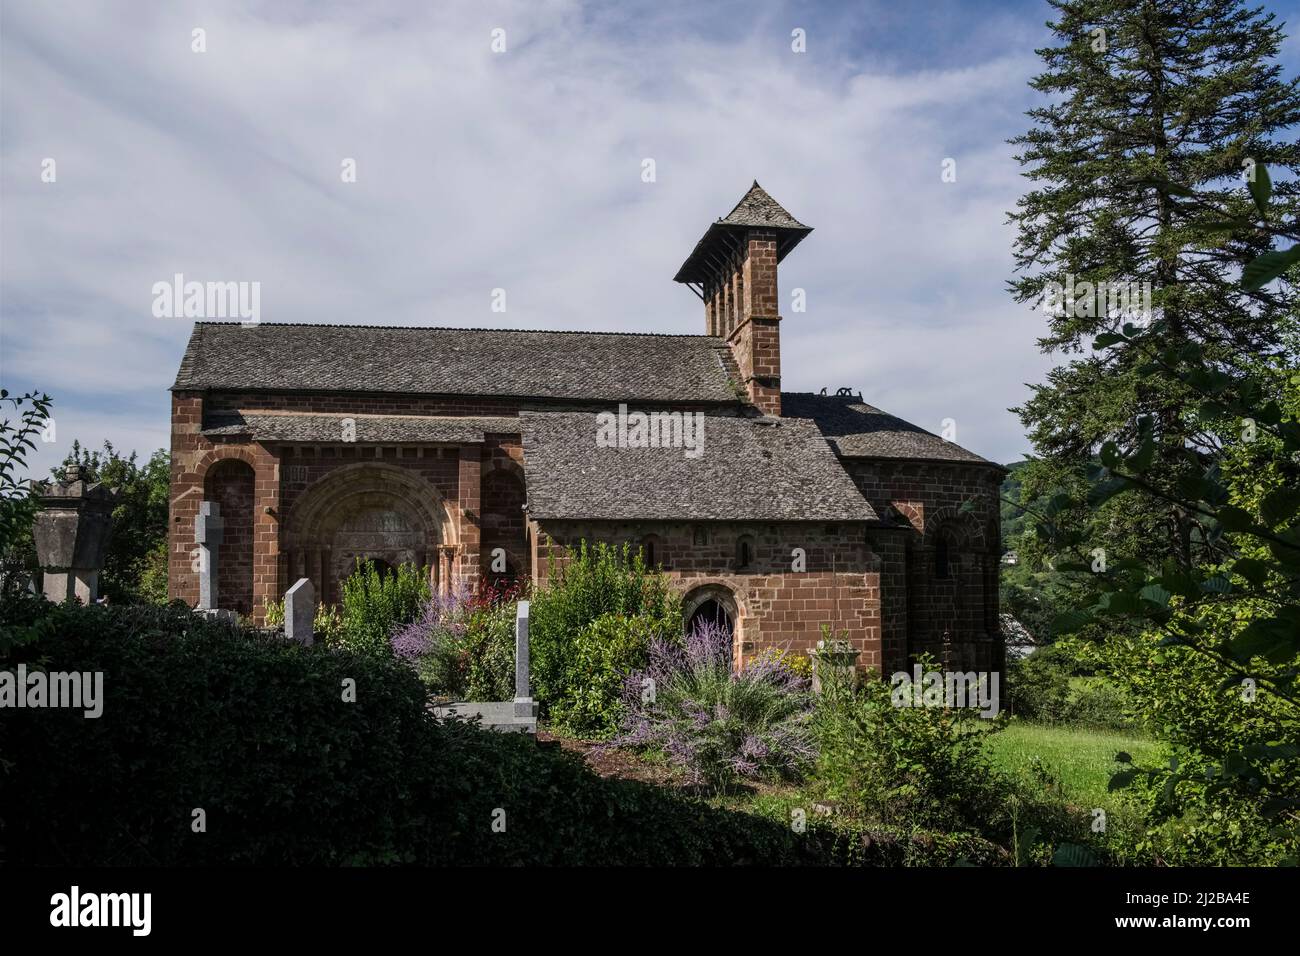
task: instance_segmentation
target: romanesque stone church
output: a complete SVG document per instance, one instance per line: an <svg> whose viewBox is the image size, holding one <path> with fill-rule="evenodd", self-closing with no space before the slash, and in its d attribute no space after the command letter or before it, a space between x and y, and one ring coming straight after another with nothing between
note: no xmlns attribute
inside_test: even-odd
<svg viewBox="0 0 1300 956"><path fill-rule="evenodd" d="M1001 662L998 604L1000 466L868 404L857 393L782 393L778 266L810 232L755 183L731 212L710 225L674 277L704 302L704 334L676 335L334 325L196 323L172 388L172 490L169 585L171 596L196 604L200 587L192 559L200 502L216 502L225 523L217 565L217 605L256 617L301 576L311 579L321 599L334 602L359 557L389 568L405 562L427 568L434 587L443 590L494 577L540 582L579 540L632 544L669 575L684 596L685 624L708 617L732 629L738 664L770 647L809 650L828 624L860 648L860 664L893 672L921 651L963 668L995 669Z"/></svg>

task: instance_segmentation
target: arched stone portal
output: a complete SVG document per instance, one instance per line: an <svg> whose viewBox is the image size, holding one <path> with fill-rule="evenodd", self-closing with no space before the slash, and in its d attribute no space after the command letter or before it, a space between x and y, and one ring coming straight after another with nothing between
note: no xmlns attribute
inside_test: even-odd
<svg viewBox="0 0 1300 956"><path fill-rule="evenodd" d="M713 623L723 628L731 637L733 649L733 662L740 662L741 632L743 628L743 610L734 593L727 587L721 584L706 584L690 590L684 597L682 607L684 631L687 635L703 623Z"/></svg>
<svg viewBox="0 0 1300 956"><path fill-rule="evenodd" d="M286 556L288 579L311 578L322 601L337 601L339 582L354 570L357 560L373 560L381 569L405 563L430 568L435 585L440 575L450 573L451 561L441 559L456 542L455 526L437 489L417 474L392 466L376 463L360 463L339 468L308 488L289 513L280 546Z"/></svg>

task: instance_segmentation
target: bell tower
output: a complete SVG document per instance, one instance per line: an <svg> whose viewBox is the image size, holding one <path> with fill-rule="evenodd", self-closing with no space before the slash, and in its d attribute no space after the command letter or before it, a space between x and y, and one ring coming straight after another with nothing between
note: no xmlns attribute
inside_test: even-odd
<svg viewBox="0 0 1300 956"><path fill-rule="evenodd" d="M780 416L780 356L777 265L812 229L797 221L756 182L728 215L713 222L675 276L675 281L688 285L705 304L706 333L724 339L732 350L750 401L766 414Z"/></svg>

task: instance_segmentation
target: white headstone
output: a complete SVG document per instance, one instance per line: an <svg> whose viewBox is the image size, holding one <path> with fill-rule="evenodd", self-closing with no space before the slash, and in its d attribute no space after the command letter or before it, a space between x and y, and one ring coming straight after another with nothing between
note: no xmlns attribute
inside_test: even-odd
<svg viewBox="0 0 1300 956"><path fill-rule="evenodd" d="M535 717L537 710L536 704L530 696L529 627L529 601L521 600L517 605L516 628L516 656L514 714L518 717Z"/></svg>
<svg viewBox="0 0 1300 956"><path fill-rule="evenodd" d="M316 602L313 585L309 579L301 578L285 593L284 610L285 631L287 639L307 645L314 644L314 620L316 608Z"/></svg>

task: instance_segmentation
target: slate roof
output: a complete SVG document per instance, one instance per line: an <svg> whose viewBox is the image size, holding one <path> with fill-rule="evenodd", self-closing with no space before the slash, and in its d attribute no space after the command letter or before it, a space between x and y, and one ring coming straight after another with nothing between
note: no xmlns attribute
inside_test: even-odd
<svg viewBox="0 0 1300 956"><path fill-rule="evenodd" d="M878 521L877 515L861 494L813 423L808 421L715 415L705 416L703 450L697 458L687 457L685 448L599 448L597 412L521 412L529 513L534 519L821 521Z"/></svg>
<svg viewBox="0 0 1300 956"><path fill-rule="evenodd" d="M202 434L208 437L244 437L261 442L304 442L327 443L340 441L344 431L344 419L352 418L356 442L361 444L434 442L461 443L483 442L486 433L519 434L520 422L517 417L493 416L467 417L443 417L363 415L289 414L241 412L216 414L205 420Z"/></svg>
<svg viewBox="0 0 1300 956"><path fill-rule="evenodd" d="M777 260L781 261L812 229L797 220L755 182L728 215L717 220L711 225L678 271L673 281L685 283L701 283L711 278L718 272L717 261L727 261L735 245L735 235L757 228L773 230L778 233Z"/></svg>
<svg viewBox="0 0 1300 956"><path fill-rule="evenodd" d="M737 404L737 396L726 366L726 344L715 337L574 332L263 323L255 324L196 322L173 388L177 390L276 390L494 396L589 401Z"/></svg>
<svg viewBox="0 0 1300 956"><path fill-rule="evenodd" d="M1003 467L917 426L863 402L860 396L824 396L811 393L782 393L782 415L799 419L811 419L842 458L858 457L963 462Z"/></svg>

